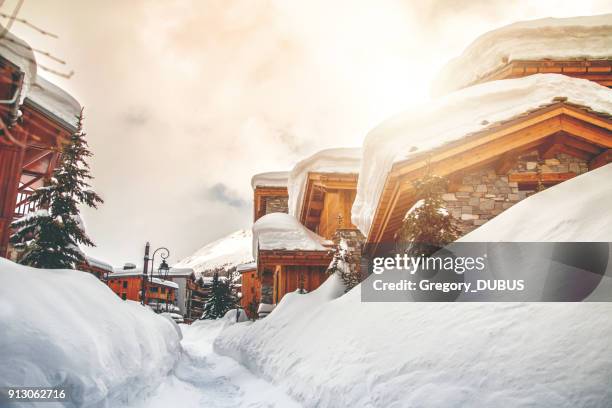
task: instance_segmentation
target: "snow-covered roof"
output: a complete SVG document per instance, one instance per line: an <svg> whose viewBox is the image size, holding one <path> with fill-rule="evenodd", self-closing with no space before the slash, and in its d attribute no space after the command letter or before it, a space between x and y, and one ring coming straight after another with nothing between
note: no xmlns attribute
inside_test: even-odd
<svg viewBox="0 0 612 408"><path fill-rule="evenodd" d="M24 84L19 103L23 102L24 99L37 75L37 67L34 53L30 46L25 42L8 31L4 32L5 28L0 25L0 32L4 33L2 38L0 40L0 56L17 66L24 74Z"/></svg>
<svg viewBox="0 0 612 408"><path fill-rule="evenodd" d="M612 242L612 218L609 214L612 201L612 163L597 169L586 173L547 189L522 201L460 239L460 241L477 242Z"/></svg>
<svg viewBox="0 0 612 408"><path fill-rule="evenodd" d="M438 95L465 87L512 61L555 59L569 60L588 59L612 59L612 13L602 15L566 18L548 18L519 22L491 31L479 37L458 57L450 61L441 71L434 83L433 93Z"/></svg>
<svg viewBox="0 0 612 408"><path fill-rule="evenodd" d="M245 263L237 266L236 271L239 273L246 272L244 271L249 271L253 270L257 268L257 263L255 262L248 262L250 263Z"/></svg>
<svg viewBox="0 0 612 408"><path fill-rule="evenodd" d="M78 118L81 111L81 107L78 101L65 91L52 83L39 76L38 76L31 86L26 99L36 107L48 113L62 121L75 131L78 124Z"/></svg>
<svg viewBox="0 0 612 408"><path fill-rule="evenodd" d="M270 172L260 173L253 176L251 180L251 185L253 189L260 187L287 187L289 172L287 171L278 171L276 172Z"/></svg>
<svg viewBox="0 0 612 408"><path fill-rule="evenodd" d="M303 201L303 196L309 173L359 174L362 153L361 148L335 148L320 151L298 162L289 174L288 187L289 198L288 203L289 214L293 215L297 217L299 215Z"/></svg>
<svg viewBox="0 0 612 408"><path fill-rule="evenodd" d="M258 250L292 250L315 251L323 251L327 250L326 245L332 245L331 241L327 240L306 228L294 217L288 214L282 213L270 213L257 220L253 226L253 255L257 259Z"/></svg>
<svg viewBox="0 0 612 408"><path fill-rule="evenodd" d="M367 236L387 177L394 163L408 159L450 142L458 140L472 133L494 127L498 122L510 119L545 105L551 104L555 98L567 98L567 102L590 107L594 111L612 114L612 90L590 81L554 74L538 74L521 78L489 82L466 88L430 102L420 107L394 117L384 122L369 133L364 142L363 160L358 182L357 195L352 208L352 222Z"/></svg>
<svg viewBox="0 0 612 408"><path fill-rule="evenodd" d="M134 270L130 270L128 271L124 271L116 272L108 276L109 279L118 279L128 277L142 277L142 271ZM153 283L161 285L178 289L179 288L178 284L169 280L160 279L160 278L153 277L152 280ZM151 280L150 277L147 279Z"/></svg>
<svg viewBox="0 0 612 408"><path fill-rule="evenodd" d="M87 263L91 266L99 268L108 271L113 272L114 270L113 266L108 263L107 263L96 258L90 256L86 256Z"/></svg>
<svg viewBox="0 0 612 408"><path fill-rule="evenodd" d="M226 269L230 269L240 264L252 261L251 248L252 235L250 230L240 230L206 245L190 256L177 263L173 268L192 268L196 275L200 275L204 272L222 268Z"/></svg>

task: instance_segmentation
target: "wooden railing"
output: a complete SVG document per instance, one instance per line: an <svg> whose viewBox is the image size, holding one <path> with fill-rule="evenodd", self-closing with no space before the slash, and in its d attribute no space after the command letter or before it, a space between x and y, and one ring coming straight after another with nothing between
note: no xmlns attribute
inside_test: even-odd
<svg viewBox="0 0 612 408"><path fill-rule="evenodd" d="M14 218L20 218L38 209L36 203L30 201L30 197L34 192L31 190L23 190L18 192L17 198L17 202L16 207L14 213Z"/></svg>

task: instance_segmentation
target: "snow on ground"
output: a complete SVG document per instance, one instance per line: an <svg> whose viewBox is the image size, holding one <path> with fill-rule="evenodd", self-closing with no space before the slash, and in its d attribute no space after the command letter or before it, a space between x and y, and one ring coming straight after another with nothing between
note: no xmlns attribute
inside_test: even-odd
<svg viewBox="0 0 612 408"><path fill-rule="evenodd" d="M173 374L165 379L155 393L135 404L130 404L128 408L161 408L176 407L189 408L250 407L283 408L299 407L299 405L276 387L256 377L233 359L213 353L212 342L227 321L222 319L214 321L197 321L190 326L181 324L184 335L182 343L184 352Z"/></svg>
<svg viewBox="0 0 612 408"><path fill-rule="evenodd" d="M612 163L608 165L566 181L521 201L500 215L460 239L460 241L483 242L497 241L504 242L539 242L555 241L562 242L570 241L587 242L612 242L612 218L610 214L612 203ZM529 220L529 228L525 228L523 220ZM541 209L551 209L546 212Z"/></svg>
<svg viewBox="0 0 612 408"><path fill-rule="evenodd" d="M565 96L570 103L587 106L598 112L612 113L612 90L590 81L554 74L539 74L521 78L489 82L458 91L424 105L419 109L409 111L384 122L368 134L364 142L363 157L358 183L357 193L352 210L352 222L367 236L388 173L394 163L408 159L450 142L460 139L471 133L484 130L500 121L506 120L553 102L553 98Z"/></svg>
<svg viewBox="0 0 612 408"><path fill-rule="evenodd" d="M91 274L72 270L44 270L25 267L0 258L0 352L0 386L61 386L71 388L76 406L116 407L121 402L140 398L155 388L161 380L174 366L180 353L180 329L171 320L155 314L151 310L131 301L123 301ZM41 402L40 406L49 407L54 405Z"/></svg>
<svg viewBox="0 0 612 408"><path fill-rule="evenodd" d="M305 295L291 294L285 296L269 316L252 324L238 324L224 328L214 343L216 352L233 357L258 375L271 381L308 407L347 407L360 406L383 407L607 407L612 406L612 341L612 303L361 303L359 286L342 297L343 288L335 274L317 290ZM523 235L535 239L608 239L612 214L609 210L610 176L612 166L608 165L526 199L514 208L503 213L490 223L493 239L510 239L500 229L508 227L510 235L519 225L525 229L535 219L534 230L544 227L544 231ZM607 276L612 276L612 267L608 266Z"/></svg>
<svg viewBox="0 0 612 408"><path fill-rule="evenodd" d="M329 173L352 174L358 174L361 161L361 148L334 148L320 151L298 162L289 174L288 187L289 198L288 203L289 214L298 217L303 203L303 195L309 173Z"/></svg>
<svg viewBox="0 0 612 408"><path fill-rule="evenodd" d="M278 171L276 172L272 172L260 173L253 176L251 180L251 184L253 189L260 187L287 187L289 172L285 171Z"/></svg>
<svg viewBox="0 0 612 408"><path fill-rule="evenodd" d="M192 255L182 260L173 266L173 268L191 268L195 271L196 275L200 275L206 272L221 268L228 270L234 268L238 265L244 263L250 262L254 259L251 253L252 238L252 234L250 230L239 230L227 236L206 245L197 251Z"/></svg>
<svg viewBox="0 0 612 408"><path fill-rule="evenodd" d="M328 249L324 246L333 244L308 229L297 221L293 216L283 213L270 213L257 220L253 226L253 240L252 247L253 255L256 257L258 250L315 250L322 251Z"/></svg>
<svg viewBox="0 0 612 408"><path fill-rule="evenodd" d="M518 60L527 60L536 61L548 59L567 60L600 59L612 59L612 14L601 15L566 18L548 18L519 22L491 31L479 37L458 57L450 61L442 70L434 83L433 93L437 95L465 87L510 62Z"/></svg>

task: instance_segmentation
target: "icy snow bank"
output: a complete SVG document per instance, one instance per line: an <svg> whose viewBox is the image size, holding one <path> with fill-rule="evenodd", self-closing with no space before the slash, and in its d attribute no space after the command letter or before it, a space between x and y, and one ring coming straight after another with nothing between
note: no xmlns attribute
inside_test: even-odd
<svg viewBox="0 0 612 408"><path fill-rule="evenodd" d="M89 406L112 407L123 401L141 396L155 388L173 367L180 354L180 332L174 323L135 302L124 302L108 288L89 273L69 270L42 270L21 266L0 258L0 334L0 386L55 386L70 387L75 406Z"/></svg>
<svg viewBox="0 0 612 408"><path fill-rule="evenodd" d="M263 250L317 250L322 251L327 249L324 245L331 245L331 242L309 230L297 221L293 216L283 213L272 213L264 216L257 220L253 226L253 257L257 258L258 249Z"/></svg>
<svg viewBox="0 0 612 408"><path fill-rule="evenodd" d="M285 171L280 171L278 172L269 172L257 174L252 177L251 182L252 188L254 189L257 187L287 187L289 172Z"/></svg>
<svg viewBox="0 0 612 408"><path fill-rule="evenodd" d="M511 79L486 83L461 90L434 101L418 109L401 114L384 122L368 134L365 140L357 193L352 212L352 221L366 236L369 231L379 198L388 174L394 163L462 138L471 133L484 130L497 122L509 119L552 102L554 97L566 97L569 103L587 106L598 112L612 113L612 90L586 80L577 79L555 74L540 74L517 79Z"/></svg>
<svg viewBox="0 0 612 408"><path fill-rule="evenodd" d="M215 342L215 351L234 358L258 374L285 389L288 393L308 407L398 406L542 407L611 406L612 396L609 381L612 375L612 322L609 318L612 308L611 303L531 303L360 303L360 287L335 300L317 298L320 292L326 292L334 282L331 277L317 290L307 295L287 294L275 311L264 319L249 325L238 324L225 328Z"/></svg>
<svg viewBox="0 0 612 408"><path fill-rule="evenodd" d="M241 264L252 261L251 249L252 235L250 230L240 230L206 245L190 256L177 263L173 268L191 268L195 271L196 275L201 275L205 272L222 268L228 270Z"/></svg>
<svg viewBox="0 0 612 408"><path fill-rule="evenodd" d="M361 161L361 148L335 148L320 151L305 159L297 163L290 173L288 183L288 190L289 196L288 205L289 213L298 218L303 202L303 195L309 173L328 173L351 174L358 174Z"/></svg>
<svg viewBox="0 0 612 408"><path fill-rule="evenodd" d="M574 178L527 198L460 239L460 241L477 242L499 241L504 242L544 242L553 241L566 242L570 241L585 242L612 242L612 216L610 216L610 208L612 204L612 163Z"/></svg>
<svg viewBox="0 0 612 408"><path fill-rule="evenodd" d="M547 18L515 23L489 32L479 37L458 57L450 61L442 70L435 81L434 94L438 95L465 87L512 61L525 60L537 61L546 59L561 60L612 59L612 14L592 16L565 18Z"/></svg>

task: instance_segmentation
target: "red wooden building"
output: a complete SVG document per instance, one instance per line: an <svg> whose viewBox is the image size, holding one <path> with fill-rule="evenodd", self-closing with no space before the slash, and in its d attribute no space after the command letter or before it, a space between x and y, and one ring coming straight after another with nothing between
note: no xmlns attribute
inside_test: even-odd
<svg viewBox="0 0 612 408"><path fill-rule="evenodd" d="M141 301L142 279L142 272L138 271L123 271L109 275L108 286L120 297L124 300ZM147 304L153 307L157 307L157 305L162 305L162 311L164 311L165 305L175 305L176 297L176 292L180 286L174 282L153 277L152 281L149 277L146 283L146 294Z"/></svg>
<svg viewBox="0 0 612 408"><path fill-rule="evenodd" d="M28 197L34 189L44 185L46 179L50 177L57 164L64 143L77 126L77 117L81 109L79 103L64 91L37 75L35 57L29 46L18 38L7 32L4 38L0 39L0 256L7 257L9 253L10 224L14 219L22 216L36 209L34 205L27 203Z"/></svg>

